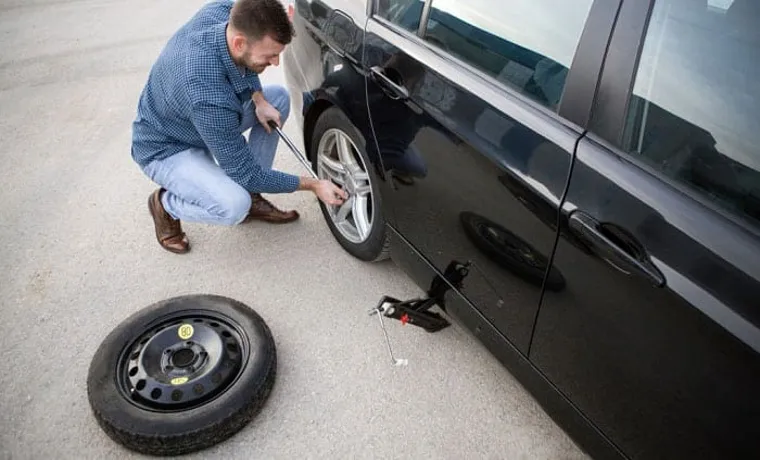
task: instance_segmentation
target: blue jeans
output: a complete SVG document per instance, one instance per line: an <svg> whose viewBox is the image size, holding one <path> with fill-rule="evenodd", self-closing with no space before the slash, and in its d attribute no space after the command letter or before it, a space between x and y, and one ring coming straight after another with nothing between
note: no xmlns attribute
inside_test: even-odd
<svg viewBox="0 0 760 460"><path fill-rule="evenodd" d="M222 225L236 225L245 219L249 212L252 198L249 192L230 178L217 164L211 153L203 149L193 148L181 152L165 159L151 162L142 170L151 180L166 190L162 198L162 203L165 209L173 218L185 221ZM262 168L271 169L273 164L279 137L274 131L269 135L255 116L253 103L249 99L244 106L244 116L239 127L241 134L251 128L248 144L251 153L250 161L256 161ZM285 123L290 111L290 99L287 90L281 86L264 86L262 91L265 99L280 112L281 126Z"/></svg>

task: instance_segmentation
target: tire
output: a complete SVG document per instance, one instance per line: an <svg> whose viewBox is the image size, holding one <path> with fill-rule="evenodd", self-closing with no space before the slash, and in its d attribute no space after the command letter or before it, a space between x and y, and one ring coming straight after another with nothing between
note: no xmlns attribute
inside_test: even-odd
<svg viewBox="0 0 760 460"><path fill-rule="evenodd" d="M540 288L544 280L548 259L529 244L507 229L493 221L472 212L461 212L460 220L466 234L473 244L492 261L519 277ZM546 283L546 289L557 292L565 288L565 279L555 267L551 267ZM489 238L489 232L496 235L498 239Z"/></svg>
<svg viewBox="0 0 760 460"><path fill-rule="evenodd" d="M101 343L90 364L87 382L88 399L93 414L99 425L111 439L131 450L144 454L159 456L180 455L202 450L226 440L241 430L263 407L274 385L277 363L275 343L269 328L258 314L240 302L219 295L179 296L153 304L132 315L117 326ZM157 389L164 389L156 401ZM152 368L138 363L152 363Z"/></svg>
<svg viewBox="0 0 760 460"><path fill-rule="evenodd" d="M355 148L354 157L367 175L371 191L371 204L372 220L366 237L363 241L352 240L345 232L338 228L329 207L320 201L319 204L326 222L331 232L343 249L353 256L363 261L372 262L380 261L389 258L389 240L384 219L382 213L382 200L379 187L379 179L366 152L366 139L338 107L330 107L322 113L316 121L311 139L312 164L313 170L320 174L320 167L319 160L321 143L327 142L326 136L331 136L338 132L348 137Z"/></svg>

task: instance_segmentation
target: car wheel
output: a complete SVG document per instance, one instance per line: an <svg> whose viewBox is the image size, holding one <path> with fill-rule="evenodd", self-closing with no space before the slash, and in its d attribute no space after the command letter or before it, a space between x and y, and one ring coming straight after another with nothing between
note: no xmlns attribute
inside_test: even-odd
<svg viewBox="0 0 760 460"><path fill-rule="evenodd" d="M377 177L366 152L366 140L338 107L332 107L322 113L315 124L311 141L312 165L319 178L331 180L349 192L350 198L340 206L331 206L320 202L320 206L326 221L332 233L341 246L356 258L366 261L378 261L388 258L388 250L389 242L381 209L381 199Z"/></svg>
<svg viewBox="0 0 760 460"><path fill-rule="evenodd" d="M124 320L101 343L90 365L87 386L89 404L99 425L110 438L133 451L150 455L180 455L204 449L227 439L239 431L260 411L274 384L277 363L275 344L269 328L258 314L240 302L220 296L201 295L177 297L153 304Z"/></svg>

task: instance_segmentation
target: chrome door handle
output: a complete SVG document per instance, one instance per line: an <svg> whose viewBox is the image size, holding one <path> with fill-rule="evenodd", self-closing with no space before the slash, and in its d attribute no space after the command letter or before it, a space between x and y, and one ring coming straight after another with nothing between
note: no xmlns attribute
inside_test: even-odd
<svg viewBox="0 0 760 460"><path fill-rule="evenodd" d="M373 78L391 98L405 100L409 98L409 91L404 87L396 83L387 76L385 75L384 70L381 66L374 66L370 68L371 74L370 74Z"/></svg>
<svg viewBox="0 0 760 460"><path fill-rule="evenodd" d="M652 262L643 245L638 242L633 236L616 226L604 226L588 214L576 210L569 218L570 229L598 256L617 269L624 273L639 276L653 283L658 287L663 287L666 281L664 276Z"/></svg>

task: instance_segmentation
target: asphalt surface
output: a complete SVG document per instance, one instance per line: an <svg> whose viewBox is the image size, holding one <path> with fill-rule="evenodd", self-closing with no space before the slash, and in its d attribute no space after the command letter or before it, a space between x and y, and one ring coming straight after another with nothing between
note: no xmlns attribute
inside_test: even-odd
<svg viewBox="0 0 760 460"><path fill-rule="evenodd" d="M504 368L466 332L455 326L433 335L389 321L388 328L397 354L409 360L408 368L391 367L378 321L366 315L383 293L403 298L422 293L393 263L365 264L346 254L333 239L312 196L304 193L270 197L277 205L301 211L300 222L279 227L256 223L230 228L184 225L194 250L180 257L158 248L145 201L154 187L129 158L130 124L147 71L166 40L203 2L197 0L133 1L3 1L0 7L0 160L0 242L0 458L138 458L107 438L91 416L86 396L87 369L95 349L108 332L131 313L160 299L190 293L213 293L233 297L255 308L271 326L278 346L279 366L276 387L263 412L235 437L191 458L496 458L564 459L585 457ZM275 166L288 172L304 172L282 144ZM270 69L262 77L265 84L284 82L280 69ZM293 122L284 130L300 142Z"/></svg>

